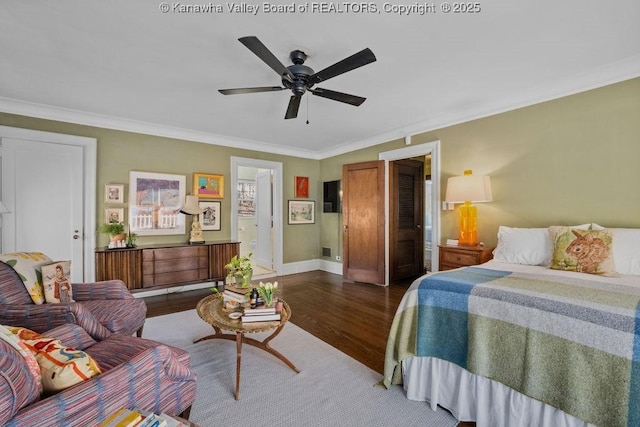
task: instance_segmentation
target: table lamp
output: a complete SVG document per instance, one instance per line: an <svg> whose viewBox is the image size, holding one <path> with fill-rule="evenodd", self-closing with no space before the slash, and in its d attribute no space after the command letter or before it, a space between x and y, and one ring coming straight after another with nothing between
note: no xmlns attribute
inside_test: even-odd
<svg viewBox="0 0 640 427"><path fill-rule="evenodd" d="M192 215L193 217L192 225L190 235L189 244L205 244L204 240L202 236L202 229L198 218L200 213L204 212L204 209L200 208L198 201L198 196L194 195L187 195L186 200L184 206L180 210L180 212L185 214Z"/></svg>
<svg viewBox="0 0 640 427"><path fill-rule="evenodd" d="M452 177L448 179L445 200L448 203L464 203L459 208L459 234L458 245L475 246L478 244L477 222L477 208L471 202L487 202L492 201L492 194L490 181L490 177L485 175L473 175L471 170L465 170L463 176Z"/></svg>

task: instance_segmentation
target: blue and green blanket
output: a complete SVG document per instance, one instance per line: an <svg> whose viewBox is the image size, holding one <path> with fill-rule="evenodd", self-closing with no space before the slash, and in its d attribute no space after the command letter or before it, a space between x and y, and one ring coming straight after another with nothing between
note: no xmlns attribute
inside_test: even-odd
<svg viewBox="0 0 640 427"><path fill-rule="evenodd" d="M640 287L589 280L582 280L579 274L549 275L503 271L477 267L469 267L430 275L412 285L407 291L394 318L386 349L384 383L387 387L402 382L400 363L408 357L435 357L449 361L473 373L502 383L528 396L560 409L580 419L599 426L640 426Z"/></svg>

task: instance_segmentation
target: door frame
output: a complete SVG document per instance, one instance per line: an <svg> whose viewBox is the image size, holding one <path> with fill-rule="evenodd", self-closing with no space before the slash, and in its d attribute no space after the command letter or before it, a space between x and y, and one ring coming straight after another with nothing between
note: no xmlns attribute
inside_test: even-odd
<svg viewBox="0 0 640 427"><path fill-rule="evenodd" d="M283 216L282 212L283 164L279 162L231 156L230 160L231 164L231 239L237 242L238 236L238 202L237 197L238 167L248 167L266 169L271 169L273 172L272 196L274 253L273 254L274 267L277 275L282 275L283 269Z"/></svg>
<svg viewBox="0 0 640 427"><path fill-rule="evenodd" d="M84 224L83 235L83 258L84 268L83 281L92 283L95 279L95 264L94 249L96 245L94 229L96 229L96 201L97 139L93 138L27 129L4 126L0 126L0 139L5 138L21 139L56 144L79 146L83 148L83 188L83 220Z"/></svg>
<svg viewBox="0 0 640 427"><path fill-rule="evenodd" d="M385 285L389 286L390 266L390 255L389 251L390 233L390 193L389 184L390 180L389 171L389 162L392 161L431 154L432 205L433 209L432 236L433 242L439 243L440 241L440 175L440 141L436 140L431 142L383 152L379 153L378 160L384 160L385 164L385 257ZM439 263L438 251L434 250L432 254L432 271L438 271Z"/></svg>

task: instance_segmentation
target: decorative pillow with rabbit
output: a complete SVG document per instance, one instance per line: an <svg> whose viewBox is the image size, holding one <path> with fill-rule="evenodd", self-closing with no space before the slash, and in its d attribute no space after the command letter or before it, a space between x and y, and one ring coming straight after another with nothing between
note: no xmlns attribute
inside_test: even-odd
<svg viewBox="0 0 640 427"><path fill-rule="evenodd" d="M609 276L618 276L614 265L612 249L613 234L609 229L595 230L579 230L566 227L552 226L549 230L553 251L550 268L560 270L572 271Z"/></svg>

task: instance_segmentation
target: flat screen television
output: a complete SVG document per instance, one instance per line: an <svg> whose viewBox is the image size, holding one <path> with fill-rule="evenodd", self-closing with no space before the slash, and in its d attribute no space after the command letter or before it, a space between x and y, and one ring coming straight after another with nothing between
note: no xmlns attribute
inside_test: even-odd
<svg viewBox="0 0 640 427"><path fill-rule="evenodd" d="M328 181L323 183L323 212L328 213L337 213L341 212L341 205L342 203L340 191L341 187L341 180L336 180L334 181Z"/></svg>

